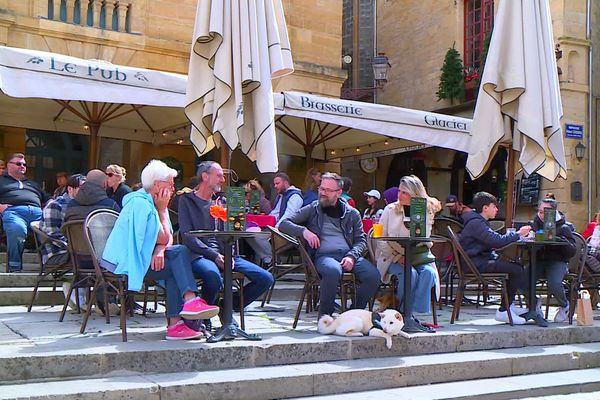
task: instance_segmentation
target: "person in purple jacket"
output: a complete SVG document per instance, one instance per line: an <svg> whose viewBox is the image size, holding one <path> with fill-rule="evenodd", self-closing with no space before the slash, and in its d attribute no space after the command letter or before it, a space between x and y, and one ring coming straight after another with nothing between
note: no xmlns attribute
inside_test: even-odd
<svg viewBox="0 0 600 400"><path fill-rule="evenodd" d="M498 210L496 197L486 192L477 192L473 199L473 207L476 211L463 214L464 227L460 234L459 242L481 273L508 273L508 299L511 304L518 290L524 290L527 286L527 277L522 265L506 261L500 260L498 255L494 250L515 242L521 237L527 236L531 230L531 226L522 226L518 232L509 232L503 235L491 230L488 220L495 218ZM513 323L518 325L525 324L526 320L519 315L519 311L512 303L508 311L502 303L496 313L495 320L502 322L509 323L508 312L511 312Z"/></svg>

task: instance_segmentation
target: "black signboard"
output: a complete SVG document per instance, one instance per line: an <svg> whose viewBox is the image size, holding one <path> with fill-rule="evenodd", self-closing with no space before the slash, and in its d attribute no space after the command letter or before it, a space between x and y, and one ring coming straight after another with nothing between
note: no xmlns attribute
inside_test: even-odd
<svg viewBox="0 0 600 400"><path fill-rule="evenodd" d="M534 173L528 177L524 177L521 179L521 183L518 200L519 204L537 204L539 199L541 178L538 174Z"/></svg>

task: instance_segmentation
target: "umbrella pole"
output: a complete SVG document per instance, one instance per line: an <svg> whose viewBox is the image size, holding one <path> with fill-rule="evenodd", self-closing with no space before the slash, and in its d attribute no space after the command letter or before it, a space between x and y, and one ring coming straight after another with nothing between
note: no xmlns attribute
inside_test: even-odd
<svg viewBox="0 0 600 400"><path fill-rule="evenodd" d="M94 122L89 122L90 131L90 135L88 155L88 165L90 170L97 168L99 140L98 135L100 127L100 123Z"/></svg>
<svg viewBox="0 0 600 400"><path fill-rule="evenodd" d="M515 164L515 150L510 146L508 153L508 157L507 188L506 205L505 216L505 227L513 227L514 211L514 199L515 195L514 190Z"/></svg>
<svg viewBox="0 0 600 400"><path fill-rule="evenodd" d="M230 168L230 150L228 146L224 140L221 140L220 153L221 164L222 168L229 170ZM225 176L225 185L229 187L231 176L230 178L231 173L226 173Z"/></svg>

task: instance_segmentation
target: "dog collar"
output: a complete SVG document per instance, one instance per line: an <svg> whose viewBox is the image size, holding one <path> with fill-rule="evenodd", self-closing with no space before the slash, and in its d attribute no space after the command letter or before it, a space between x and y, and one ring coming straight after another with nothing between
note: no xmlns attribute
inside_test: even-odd
<svg viewBox="0 0 600 400"><path fill-rule="evenodd" d="M372 312L371 318L372 326L369 330L376 329L383 330L383 328L381 324L381 316L380 314L376 312Z"/></svg>

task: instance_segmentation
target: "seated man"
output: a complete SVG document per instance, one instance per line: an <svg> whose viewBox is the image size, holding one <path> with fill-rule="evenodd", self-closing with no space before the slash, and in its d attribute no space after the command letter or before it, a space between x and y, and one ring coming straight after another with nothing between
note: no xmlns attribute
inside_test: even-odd
<svg viewBox="0 0 600 400"><path fill-rule="evenodd" d="M359 212L341 199L343 183L339 175L332 173L326 173L322 175L319 190L319 200L304 207L292 217L283 221L280 226L281 231L290 235L304 238L307 242L317 270L321 277L319 316L326 314L331 315L334 311L337 287L343 272L353 272L360 283L357 289L356 303L351 306L358 309L364 309L370 298L376 293L381 281L379 272L371 263L362 257L366 249L366 236L363 230L362 222Z"/></svg>
<svg viewBox="0 0 600 400"><path fill-rule="evenodd" d="M43 217L40 223L40 229L53 238L62 241L66 244L66 239L61 230L65 217L65 213L67 205L77 194L81 185L85 182L85 177L79 173L66 178L66 192L55 199L50 201L43 210ZM69 255L66 249L58 246L48 241L42 249L42 260L44 265L59 265L63 264L69 259Z"/></svg>
<svg viewBox="0 0 600 400"><path fill-rule="evenodd" d="M568 270L568 261L574 256L576 251L575 240L564 216L556 210L556 240L564 242L563 246L552 246L540 249L537 254L536 275L536 280L542 278L547 278L548 292L553 295L559 304L558 310L554 318L554 322L563 322L568 321L569 305L563 285L563 279ZM550 208L558 209L556 200L549 198L545 198L539 202L538 211L533 222L533 229L536 231L544 229L544 210Z"/></svg>
<svg viewBox="0 0 600 400"><path fill-rule="evenodd" d="M452 195L447 196L445 205L448 209L451 217L455 219L464 224L463 214L473 211L472 208L465 205L459 201L456 195Z"/></svg>
<svg viewBox="0 0 600 400"><path fill-rule="evenodd" d="M464 213L464 227L460 234L459 242L481 273L508 273L508 301L512 303L518 290L525 290L527 286L527 278L522 266L518 264L500 260L494 249L500 248L516 241L521 237L527 236L531 229L530 225L521 227L518 232L510 232L502 235L493 231L490 226L488 220L495 218L498 211L496 197L486 192L479 192L474 195L473 204L475 212ZM496 313L495 320L502 322L509 323L508 312L503 302ZM519 316L516 308L511 303L510 310L512 318L514 324L525 324L525 319Z"/></svg>
<svg viewBox="0 0 600 400"><path fill-rule="evenodd" d="M273 186L277 194L274 206L269 215L274 216L276 220L276 227L279 227L282 221L292 216L302 207L303 201L301 191L290 183L290 178L285 172L278 172L273 179ZM267 268L272 264L272 251L269 237L262 237L247 238L246 241L254 251L256 255L255 262L260 263Z"/></svg>
<svg viewBox="0 0 600 400"><path fill-rule="evenodd" d="M214 230L215 222L209 212L212 196L216 193L221 191L221 187L225 181L222 167L214 161L203 161L198 168L199 184L194 192L183 194L179 202L179 218L180 232L183 238L183 242L193 253L192 269L195 275L203 280L202 297L206 302L213 304L223 283L219 270L224 268L223 246L215 237L197 238L185 234L193 230ZM253 302L273 284L273 277L269 272L237 255L233 260L234 266L234 271L241 273L251 282L243 288L244 300L244 307ZM239 299L235 293L233 301L233 310L240 311ZM204 321L209 329L211 321ZM223 231L223 225L219 222L219 229Z"/></svg>
<svg viewBox="0 0 600 400"><path fill-rule="evenodd" d="M110 209L118 212L122 209L114 200L109 198L106 193L106 185L107 175L102 171L94 168L87 173L85 182L81 187L77 194L67 205L65 213L65 221L80 219L84 219L93 211L97 209Z"/></svg>
<svg viewBox="0 0 600 400"><path fill-rule="evenodd" d="M169 168L163 161L153 160L142 170L141 177L143 188L126 195L123 200L123 208L108 239L103 255L102 263L104 267L118 274L126 274L128 278L128 291L137 291L141 289L144 277L166 281L166 314L168 321L166 340L194 339L204 334L188 327L181 318L194 320L210 318L218 314L219 308L209 304L196 296L198 290L191 271L191 254L185 246L173 245L173 237L167 207L174 190L174 178L177 174L176 170Z"/></svg>
<svg viewBox="0 0 600 400"><path fill-rule="evenodd" d="M28 227L31 222L40 220L42 216L42 205L49 200L48 195L34 182L25 178L26 166L25 156L21 153L14 153L8 157L5 173L0 176L0 211L2 215L3 227L7 237L8 265L9 272L21 271L22 267L22 258Z"/></svg>

